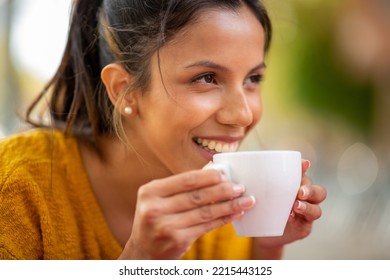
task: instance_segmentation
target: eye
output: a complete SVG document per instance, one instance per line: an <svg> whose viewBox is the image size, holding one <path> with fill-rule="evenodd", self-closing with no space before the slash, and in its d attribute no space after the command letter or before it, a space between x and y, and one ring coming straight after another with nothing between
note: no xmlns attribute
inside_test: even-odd
<svg viewBox="0 0 390 280"><path fill-rule="evenodd" d="M216 84L215 75L211 73L207 73L209 74L204 74L193 79L193 82L197 83L210 84Z"/></svg>
<svg viewBox="0 0 390 280"><path fill-rule="evenodd" d="M254 75L250 75L245 82L245 83L258 84L263 80L263 75L259 74L252 74Z"/></svg>

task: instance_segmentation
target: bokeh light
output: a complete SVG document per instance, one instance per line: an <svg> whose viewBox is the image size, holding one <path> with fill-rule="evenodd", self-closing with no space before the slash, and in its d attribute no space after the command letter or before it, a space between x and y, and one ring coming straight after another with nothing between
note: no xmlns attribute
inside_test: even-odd
<svg viewBox="0 0 390 280"><path fill-rule="evenodd" d="M19 8L16 11L11 34L11 52L17 67L24 70L32 73L40 79L47 79L52 76L59 64L61 56L65 46L68 27L70 3L70 0L41 0L37 1L25 0L18 0L17 4Z"/></svg>
<svg viewBox="0 0 390 280"><path fill-rule="evenodd" d="M338 181L341 188L346 194L356 194L364 192L372 186L377 178L379 166L377 158L373 151L366 145L362 143L355 143L345 150L339 161L337 171Z"/></svg>

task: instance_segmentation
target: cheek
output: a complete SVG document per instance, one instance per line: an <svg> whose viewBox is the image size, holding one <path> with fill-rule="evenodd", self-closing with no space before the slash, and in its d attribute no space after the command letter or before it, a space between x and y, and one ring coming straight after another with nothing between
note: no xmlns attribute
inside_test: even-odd
<svg viewBox="0 0 390 280"><path fill-rule="evenodd" d="M188 94L185 98L177 99L180 106L180 112L183 118L187 118L188 122L191 120L195 122L209 117L217 111L219 107L220 101L219 96L210 94L209 95L205 94Z"/></svg>

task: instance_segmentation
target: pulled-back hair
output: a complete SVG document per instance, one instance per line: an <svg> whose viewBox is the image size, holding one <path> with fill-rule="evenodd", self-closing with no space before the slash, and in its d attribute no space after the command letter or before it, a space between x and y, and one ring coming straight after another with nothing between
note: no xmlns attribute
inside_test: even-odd
<svg viewBox="0 0 390 280"><path fill-rule="evenodd" d="M120 118L103 87L100 76L102 68L110 63L120 63L133 77L134 84L131 86L145 92L150 83L150 65L152 55L168 42L182 29L198 18L202 11L213 8L237 10L243 5L247 5L260 22L265 32L265 42L264 51L268 50L271 39L271 23L264 7L260 0L99 0L91 1L75 0L72 4L71 19L66 47L59 67L57 71L28 109L26 117L27 122L37 127L45 126L44 122L33 120L33 113L42 100L46 100L46 96L51 94L47 105L50 113L51 122L50 126L61 129L66 133L87 139L93 143L100 135L108 135L120 131Z"/></svg>

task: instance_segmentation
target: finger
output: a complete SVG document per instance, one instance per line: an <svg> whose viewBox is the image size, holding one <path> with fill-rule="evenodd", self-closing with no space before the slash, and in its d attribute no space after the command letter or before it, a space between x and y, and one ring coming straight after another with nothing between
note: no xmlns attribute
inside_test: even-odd
<svg viewBox="0 0 390 280"><path fill-rule="evenodd" d="M224 180L220 172L216 170L197 170L195 171L191 171L171 176L163 179L155 180L145 185L142 189L143 192L149 193L149 192L161 197L167 197L178 193L185 192L192 190L217 184Z"/></svg>
<svg viewBox="0 0 390 280"><path fill-rule="evenodd" d="M303 176L301 181L301 185L305 185L309 186L312 185L312 181L310 177L306 176Z"/></svg>
<svg viewBox="0 0 390 280"><path fill-rule="evenodd" d="M302 162L302 174L304 175L310 167L311 166L311 162L308 160L303 159Z"/></svg>
<svg viewBox="0 0 390 280"><path fill-rule="evenodd" d="M327 193L326 189L324 187L317 185L313 185L305 184L300 187L300 188L298 192L298 199L312 203L317 204L318 204L325 200Z"/></svg>
<svg viewBox="0 0 390 280"><path fill-rule="evenodd" d="M221 227L227 224L231 223L235 220L239 219L243 214L244 213L238 213L240 214L226 216L204 223L192 226L192 227L186 228L181 230L181 231L186 233L182 234L186 236L190 235L195 240L207 233L213 230Z"/></svg>
<svg viewBox="0 0 390 280"><path fill-rule="evenodd" d="M181 229L175 230L173 235L171 230L166 230L168 237L173 236L179 246L183 248L180 244L184 244L184 251L188 251L191 244L197 239L207 233L213 230L221 227L232 222L242 216L241 214L237 215L232 215L223 217L204 223Z"/></svg>
<svg viewBox="0 0 390 280"><path fill-rule="evenodd" d="M252 208L255 204L255 200L253 196L246 197L241 197L231 200L219 203L214 204L206 205L202 207L188 211L179 213L171 216L176 222L176 226L179 228L185 228L194 226L199 224L210 223L211 221L219 219L223 217L240 215L247 210Z"/></svg>
<svg viewBox="0 0 390 280"><path fill-rule="evenodd" d="M293 209L296 213L304 216L307 221L313 221L320 218L322 214L322 210L321 209L318 205L314 204L311 204L303 201L297 200L294 204Z"/></svg>
<svg viewBox="0 0 390 280"><path fill-rule="evenodd" d="M171 213L186 211L194 208L198 208L203 206L217 202L227 201L240 196L244 193L245 189L243 185L239 184L235 184L230 182L223 182L216 185L209 187L200 188L166 198L166 202L168 206L167 211Z"/></svg>

